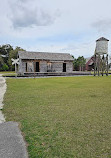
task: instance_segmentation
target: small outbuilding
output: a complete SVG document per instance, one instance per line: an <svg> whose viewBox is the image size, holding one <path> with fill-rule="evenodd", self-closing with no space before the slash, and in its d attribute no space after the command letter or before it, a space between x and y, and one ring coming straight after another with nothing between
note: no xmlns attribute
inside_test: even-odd
<svg viewBox="0 0 111 158"><path fill-rule="evenodd" d="M39 52L35 52L23 51L19 51L18 53L19 63L20 63L18 68L18 72L20 75L24 75L24 73L33 73L38 72L39 74L39 72L43 73L50 72L72 72L73 70L73 60L74 60L72 56L70 54L64 53L55 53Z"/></svg>

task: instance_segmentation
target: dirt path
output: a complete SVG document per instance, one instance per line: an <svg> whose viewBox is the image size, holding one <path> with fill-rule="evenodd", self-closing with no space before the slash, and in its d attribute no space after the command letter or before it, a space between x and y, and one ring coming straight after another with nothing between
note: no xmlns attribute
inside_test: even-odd
<svg viewBox="0 0 111 158"><path fill-rule="evenodd" d="M0 75L0 123L6 122L5 121L5 120L4 116L2 112L3 106L3 98L6 91L6 81L4 77L3 78L1 73Z"/></svg>

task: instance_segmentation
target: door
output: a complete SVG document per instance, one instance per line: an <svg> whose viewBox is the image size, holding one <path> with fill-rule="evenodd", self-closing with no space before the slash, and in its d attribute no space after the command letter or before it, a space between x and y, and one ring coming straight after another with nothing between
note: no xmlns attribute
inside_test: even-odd
<svg viewBox="0 0 111 158"><path fill-rule="evenodd" d="M63 72L66 72L66 63L63 63Z"/></svg>
<svg viewBox="0 0 111 158"><path fill-rule="evenodd" d="M26 73L27 71L27 61L26 63Z"/></svg>
<svg viewBox="0 0 111 158"><path fill-rule="evenodd" d="M39 72L39 62L36 62L36 72Z"/></svg>

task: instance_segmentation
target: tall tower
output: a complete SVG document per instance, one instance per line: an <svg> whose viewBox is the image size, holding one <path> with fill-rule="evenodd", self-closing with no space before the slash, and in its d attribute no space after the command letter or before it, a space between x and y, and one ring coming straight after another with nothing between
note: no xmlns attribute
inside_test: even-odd
<svg viewBox="0 0 111 158"><path fill-rule="evenodd" d="M96 46L94 56L94 75L95 77L98 73L98 77L101 73L102 75L102 77L105 72L108 77L108 42L109 40L103 37L100 38L97 40L96 41Z"/></svg>

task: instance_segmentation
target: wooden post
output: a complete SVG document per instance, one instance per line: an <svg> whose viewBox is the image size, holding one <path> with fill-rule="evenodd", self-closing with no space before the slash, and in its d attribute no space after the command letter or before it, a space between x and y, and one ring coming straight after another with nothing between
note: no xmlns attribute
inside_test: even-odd
<svg viewBox="0 0 111 158"><path fill-rule="evenodd" d="M98 55L98 60L97 58L98 62L98 76L100 76L100 55Z"/></svg>
<svg viewBox="0 0 111 158"><path fill-rule="evenodd" d="M96 76L96 53L94 56L94 76Z"/></svg>
<svg viewBox="0 0 111 158"><path fill-rule="evenodd" d="M36 58L35 56L34 65L34 78L35 78L36 66Z"/></svg>
<svg viewBox="0 0 111 158"><path fill-rule="evenodd" d="M108 53L106 56L106 76L108 76Z"/></svg>
<svg viewBox="0 0 111 158"><path fill-rule="evenodd" d="M102 68L102 77L104 74L104 55L103 55L101 63L101 68L102 66L101 70Z"/></svg>

